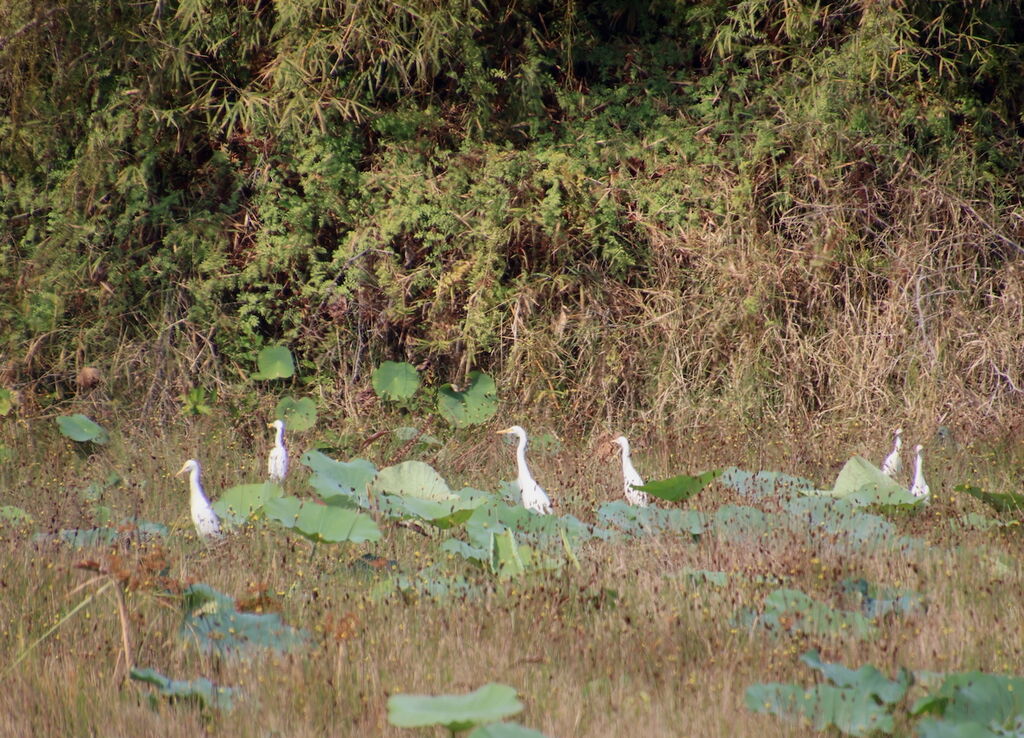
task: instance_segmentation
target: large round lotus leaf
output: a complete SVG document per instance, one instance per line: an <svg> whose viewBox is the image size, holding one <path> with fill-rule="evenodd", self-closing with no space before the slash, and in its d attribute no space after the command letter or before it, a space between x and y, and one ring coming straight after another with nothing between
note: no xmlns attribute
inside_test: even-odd
<svg viewBox="0 0 1024 738"><path fill-rule="evenodd" d="M324 500L340 496L353 499L360 505L367 503L365 498L367 486L375 477L378 470L372 462L357 458L349 462L339 462L316 450L304 453L300 461L314 472L308 481Z"/></svg>
<svg viewBox="0 0 1024 738"><path fill-rule="evenodd" d="M443 478L429 465L420 461L408 461L382 469L370 485L371 492L422 498L441 501L457 499Z"/></svg>
<svg viewBox="0 0 1024 738"><path fill-rule="evenodd" d="M467 738L545 738L544 734L516 723L504 723L495 723L478 727L469 734Z"/></svg>
<svg viewBox="0 0 1024 738"><path fill-rule="evenodd" d="M907 489L887 476L877 467L869 461L859 456L854 456L844 466L837 478L832 491L818 493L840 498L848 498L862 505L880 504L893 505L916 505L921 501L909 493Z"/></svg>
<svg viewBox="0 0 1024 738"><path fill-rule="evenodd" d="M438 391L437 410L444 418L457 427L461 428L487 421L495 414L497 408L496 387L493 379L483 372L473 371L469 375L469 385L465 391L457 391L449 384L443 385Z"/></svg>
<svg viewBox="0 0 1024 738"><path fill-rule="evenodd" d="M523 705L517 698L516 689L506 685L490 683L467 695L444 695L435 697L415 695L394 695L388 699L389 722L396 727L422 727L440 725L453 732L466 730L477 725L491 723L518 713L523 709Z"/></svg>
<svg viewBox="0 0 1024 738"><path fill-rule="evenodd" d="M356 543L379 540L382 534L372 518L353 509L329 505L323 505L300 500L294 497L281 497L267 500L264 506L266 516L289 528L293 528L311 540L328 543L349 541Z"/></svg>
<svg viewBox="0 0 1024 738"><path fill-rule="evenodd" d="M57 418L57 423L62 434L78 442L93 442L99 444L105 444L109 439L107 432L100 426L83 414L75 414L70 416L61 416Z"/></svg>
<svg viewBox="0 0 1024 738"><path fill-rule="evenodd" d="M684 501L697 494L709 483L723 473L721 469L707 471L697 476L681 475L663 480L652 481L637 487L652 496L672 502Z"/></svg>
<svg viewBox="0 0 1024 738"><path fill-rule="evenodd" d="M372 374L372 385L377 396L384 400L395 401L406 400L414 395L420 384L419 374L415 367L405 362L397 362L385 361Z"/></svg>
<svg viewBox="0 0 1024 738"><path fill-rule="evenodd" d="M271 346L261 350L257 357L258 371L251 375L251 379L264 380L288 378L294 375L295 368L292 354L286 346Z"/></svg>
<svg viewBox="0 0 1024 738"><path fill-rule="evenodd" d="M289 431L295 431L299 432L307 430L315 424L317 417L317 411L314 401L310 398L298 398L287 396L278 401L275 411L275 416L285 421L286 427Z"/></svg>
<svg viewBox="0 0 1024 738"><path fill-rule="evenodd" d="M212 505L213 509L222 520L233 525L241 524L251 516L261 512L267 500L283 496L283 489L276 484L267 482L255 484L238 485L225 490Z"/></svg>
<svg viewBox="0 0 1024 738"><path fill-rule="evenodd" d="M173 680L151 668L142 669L132 668L129 675L131 679L148 683L156 687L160 694L167 697L171 700L195 700L204 706L230 710L232 706L232 696L235 690L232 688L216 686L206 678L199 678L189 681Z"/></svg>

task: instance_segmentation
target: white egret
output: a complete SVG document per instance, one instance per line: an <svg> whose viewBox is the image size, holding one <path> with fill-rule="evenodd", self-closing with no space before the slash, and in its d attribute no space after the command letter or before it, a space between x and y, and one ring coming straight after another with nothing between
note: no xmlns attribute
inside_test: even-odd
<svg viewBox="0 0 1024 738"><path fill-rule="evenodd" d="M517 467L518 471L517 480L521 493L521 500L524 507L538 514L550 514L552 510L551 503L546 493L530 474L525 457L525 451L527 443L527 438L525 430L521 426L515 425L496 433L503 434L513 434L518 436L517 459Z"/></svg>
<svg viewBox="0 0 1024 738"><path fill-rule="evenodd" d="M198 461L190 458L175 475L180 475L186 472L190 472L190 506L192 520L200 537L204 539L212 538L216 539L222 537L218 518L205 495L200 480L200 465Z"/></svg>
<svg viewBox="0 0 1024 738"><path fill-rule="evenodd" d="M622 466L624 485L624 493L627 500L630 504L643 507L648 506L648 495L637 488L645 483L633 465L631 459L629 441L623 436L619 436L613 441L621 447L622 453Z"/></svg>
<svg viewBox="0 0 1024 738"><path fill-rule="evenodd" d="M922 470L922 452L923 446L917 445L915 449L916 453L916 462L914 479L910 491L912 495L918 498L925 499L930 498L930 489L924 478Z"/></svg>
<svg viewBox="0 0 1024 738"><path fill-rule="evenodd" d="M893 450L884 460L881 468L882 472L891 478L894 478L902 472L903 465L901 455L901 450L902 440L901 438L902 430L898 428L895 432L895 437Z"/></svg>
<svg viewBox="0 0 1024 738"><path fill-rule="evenodd" d="M281 484L286 476L288 469L288 454L284 442L285 422L279 419L267 425L276 429L276 435L274 448L270 452L268 459L268 474L270 481Z"/></svg>

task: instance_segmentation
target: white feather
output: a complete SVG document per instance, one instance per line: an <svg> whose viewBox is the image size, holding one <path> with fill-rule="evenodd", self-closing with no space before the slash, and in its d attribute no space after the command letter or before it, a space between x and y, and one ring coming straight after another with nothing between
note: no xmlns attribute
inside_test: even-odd
<svg viewBox="0 0 1024 738"><path fill-rule="evenodd" d="M283 420L276 420L267 427L274 427L276 431L275 444L268 457L268 476L271 481L280 484L286 477L289 463L287 449L284 443L284 435L285 425Z"/></svg>
<svg viewBox="0 0 1024 738"><path fill-rule="evenodd" d="M912 495L918 498L925 499L930 498L930 489L924 478L922 467L922 452L923 446L917 445L915 449L916 453L915 476L910 491Z"/></svg>
<svg viewBox="0 0 1024 738"><path fill-rule="evenodd" d="M200 480L200 466L198 461L190 458L183 466L177 474L189 472L190 494L190 509L193 522L200 537L204 539L221 538L221 531L218 518L205 495Z"/></svg>
<svg viewBox="0 0 1024 738"><path fill-rule="evenodd" d="M525 457L525 451L527 443L526 431L520 426L512 426L497 433L510 433L518 436L517 457L517 480L520 490L522 503L524 507L538 514L550 514L552 510L551 502L544 490L534 479L528 469Z"/></svg>
<svg viewBox="0 0 1024 738"><path fill-rule="evenodd" d="M895 432L895 437L893 450L884 460L881 468L882 472L891 478L894 478L902 472L903 465L901 455L901 448L902 440L901 438L902 430L898 428Z"/></svg>
<svg viewBox="0 0 1024 738"><path fill-rule="evenodd" d="M646 493L636 488L644 484L643 480L632 463L629 442L624 436L620 436L613 440L622 448L622 463L624 494L629 503L637 506L646 507L649 501Z"/></svg>

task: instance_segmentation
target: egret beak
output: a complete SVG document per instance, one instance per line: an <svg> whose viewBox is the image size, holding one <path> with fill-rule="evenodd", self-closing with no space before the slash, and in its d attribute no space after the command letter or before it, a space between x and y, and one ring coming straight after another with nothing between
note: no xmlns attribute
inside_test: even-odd
<svg viewBox="0 0 1024 738"><path fill-rule="evenodd" d="M265 424L267 428L275 427L275 426L273 422Z"/></svg>
<svg viewBox="0 0 1024 738"><path fill-rule="evenodd" d="M188 471L189 470L189 466L187 462L186 462L179 471L175 473L175 476L179 476Z"/></svg>
<svg viewBox="0 0 1024 738"><path fill-rule="evenodd" d="M502 430L496 431L496 434L507 434L513 432L513 431L512 427L507 428Z"/></svg>

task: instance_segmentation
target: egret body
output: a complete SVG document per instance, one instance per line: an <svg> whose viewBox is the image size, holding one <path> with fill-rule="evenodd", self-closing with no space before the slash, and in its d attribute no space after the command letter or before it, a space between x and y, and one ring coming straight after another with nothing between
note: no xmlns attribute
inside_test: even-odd
<svg viewBox="0 0 1024 738"><path fill-rule="evenodd" d="M278 484L282 483L287 474L289 461L287 450L284 443L284 435L285 425L284 421L279 419L267 425L276 429L275 444L268 457L268 474L269 480Z"/></svg>
<svg viewBox="0 0 1024 738"><path fill-rule="evenodd" d="M930 489L924 478L922 470L922 452L923 446L917 445L915 449L916 453L915 476L910 491L913 496L922 499L926 499L930 497Z"/></svg>
<svg viewBox="0 0 1024 738"><path fill-rule="evenodd" d="M200 480L200 463L194 459L189 459L177 473L177 476L189 471L190 495L190 507L192 520L200 537L204 539L217 538L221 537L221 532L218 518L205 495Z"/></svg>
<svg viewBox="0 0 1024 738"><path fill-rule="evenodd" d="M513 434L518 437L517 456L517 480L521 493L521 500L524 507L538 514L550 514L552 510L551 502L542 487L533 479L526 462L525 453L527 438L525 430L517 424L496 433L503 434Z"/></svg>
<svg viewBox="0 0 1024 738"><path fill-rule="evenodd" d="M891 478L894 478L902 472L902 466L901 449L902 441L901 437L902 431L900 428L895 431L895 437L893 449L889 455L884 460L881 468L882 472Z"/></svg>
<svg viewBox="0 0 1024 738"><path fill-rule="evenodd" d="M645 483L632 463L631 458L629 441L623 436L619 436L613 440L622 448L622 466L624 485L624 493L627 500L630 504L643 507L648 505L648 495L637 488Z"/></svg>

